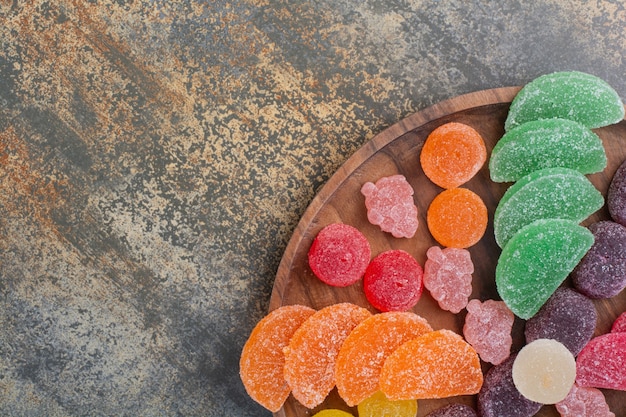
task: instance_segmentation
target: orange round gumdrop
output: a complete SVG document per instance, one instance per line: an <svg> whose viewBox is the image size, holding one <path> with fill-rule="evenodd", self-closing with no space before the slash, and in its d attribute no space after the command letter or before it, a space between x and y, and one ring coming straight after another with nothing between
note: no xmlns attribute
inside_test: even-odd
<svg viewBox="0 0 626 417"><path fill-rule="evenodd" d="M395 349L406 342L433 330L425 318L411 312L386 312L372 316L359 323L346 339L338 355L335 368L336 378L336 383L340 397L350 406L356 406L379 390L379 376L385 360Z"/></svg>
<svg viewBox="0 0 626 417"><path fill-rule="evenodd" d="M482 386L483 378L479 357L475 350L459 335L451 331L444 329L427 333L402 345L393 353L386 360L381 373L380 382L381 390L389 400L428 399L446 398L452 396L477 394Z"/></svg>
<svg viewBox="0 0 626 417"><path fill-rule="evenodd" d="M440 126L431 132L424 144L420 156L421 165L427 177L438 186L448 189L457 187L468 181L479 171L486 161L487 153L483 138L478 132L469 126L454 121Z"/></svg>
<svg viewBox="0 0 626 417"><path fill-rule="evenodd" d="M285 362L284 349L297 329L316 311L312 308L300 305L290 305L281 307L271 312L256 325L243 348L240 360L240 377L247 392L251 398L272 412L278 412L289 395L290 389L284 378L284 366Z"/></svg>
<svg viewBox="0 0 626 417"><path fill-rule="evenodd" d="M352 330L361 322L372 315L369 311L359 306L349 303L339 303L324 308L318 311L305 321L294 334L285 350L285 359L284 376L292 391L293 397L306 407L311 409L322 403L335 385L335 365L337 356L342 345Z"/></svg>
<svg viewBox="0 0 626 417"><path fill-rule="evenodd" d="M481 198L470 190L463 188L455 188L453 189L445 190L435 197L431 203L427 212L427 222L430 233L437 242L445 247L464 248L470 247L479 241L484 234L487 226L488 218L487 208Z"/></svg>

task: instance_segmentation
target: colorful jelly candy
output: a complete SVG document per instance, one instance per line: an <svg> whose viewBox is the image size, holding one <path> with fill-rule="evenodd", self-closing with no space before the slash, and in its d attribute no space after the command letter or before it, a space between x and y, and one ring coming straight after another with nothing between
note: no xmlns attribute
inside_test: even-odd
<svg viewBox="0 0 626 417"><path fill-rule="evenodd" d="M245 344L240 359L240 376L246 390L250 397L264 407L273 412L278 412L288 397L291 390L284 378L283 371L285 362L284 349L297 329L316 311L312 308L299 305L282 306L271 312L256 325Z"/></svg>
<svg viewBox="0 0 626 417"><path fill-rule="evenodd" d="M348 336L342 346L337 357L335 369L336 384L340 397L350 406L355 406L379 390L379 379L381 370L387 357L401 345L432 330L432 328L424 318L412 312L386 312L371 316L360 323Z"/></svg>
<svg viewBox="0 0 626 417"><path fill-rule="evenodd" d="M358 404L357 408L359 417L383 417L387 416L392 417L415 417L418 409L418 404L416 400L409 400L389 401L381 391L378 391Z"/></svg>
<svg viewBox="0 0 626 417"><path fill-rule="evenodd" d="M391 233L395 237L400 238L404 237L409 238L413 237L418 227L418 211L413 199L414 190L403 175L394 175L392 176L380 178L375 184L370 182L365 183L361 188L361 192L365 197L365 203L367 210L367 215L369 222L380 227L382 231Z"/></svg>
<svg viewBox="0 0 626 417"><path fill-rule="evenodd" d="M523 227L512 237L504 248L498 260L496 268L496 288L502 299L513 312L522 319L528 319L535 314L561 284L592 245L594 238L590 231L569 220L557 219L541 219Z"/></svg>
<svg viewBox="0 0 626 417"><path fill-rule="evenodd" d="M441 308L456 314L460 312L467 304L472 291L472 274L474 271L474 266L468 250L457 248L444 248L443 250L437 246L433 246L426 251L427 259L424 266L424 275L423 279L425 288L429 291L431 295L438 303Z"/></svg>
<svg viewBox="0 0 626 417"><path fill-rule="evenodd" d="M573 284L580 292L594 299L614 297L626 287L626 228L618 223L610 221L600 221L589 226L589 230L593 234L595 241L591 248L572 273Z"/></svg>
<svg viewBox="0 0 626 417"><path fill-rule="evenodd" d="M371 261L366 270L363 282L365 295L369 302L377 309L381 311L405 311L411 309L417 302L421 296L423 289L423 270L419 263L407 252L400 250L389 250L378 255Z"/></svg>
<svg viewBox="0 0 626 417"><path fill-rule="evenodd" d="M515 386L512 377L512 367L517 355L512 355L506 360L500 364L490 368L485 375L484 382L477 398L478 412L481 417L501 417L505 416L516 417L530 417L535 415L541 408L542 404L529 400L522 395Z"/></svg>
<svg viewBox="0 0 626 417"><path fill-rule="evenodd" d="M350 285L361 279L370 261L371 253L370 245L366 237L356 228L346 224L336 223L325 226L316 236L308 252L308 260L310 268L319 279L329 285L343 287Z"/></svg>
<svg viewBox="0 0 626 417"><path fill-rule="evenodd" d="M479 133L471 127L461 123L451 122L442 125L433 130L426 139L420 154L420 162L426 176L435 184L446 189L458 187L473 178L484 164L487 156L486 149L483 139Z"/></svg>
<svg viewBox="0 0 626 417"><path fill-rule="evenodd" d="M498 245L503 248L514 233L522 227L539 219L558 218L571 220L578 223L585 219L604 205L604 199L602 195L585 176L577 171L566 168L557 167L536 171L521 179L509 188L502 197L494 213L494 232Z"/></svg>
<svg viewBox="0 0 626 417"><path fill-rule="evenodd" d="M619 122L624 118L624 106L619 95L610 85L603 80L593 75L575 71L564 71L544 75L535 79L523 87L512 101L505 124L505 130L508 131L517 126L530 121L544 119L561 118L574 120L590 128L595 128L605 126Z"/></svg>
<svg viewBox="0 0 626 417"><path fill-rule="evenodd" d="M615 332L617 333L622 332L626 332L626 312L622 312L613 323L611 328L611 332Z"/></svg>
<svg viewBox="0 0 626 417"><path fill-rule="evenodd" d="M612 219L616 222L626 227L626 161L624 161L617 170L612 179L607 194L607 205Z"/></svg>
<svg viewBox="0 0 626 417"><path fill-rule="evenodd" d="M322 403L335 384L335 362L341 346L351 331L362 321L371 316L370 312L363 308L350 303L337 303L324 308L311 315L296 331L284 351L285 357L284 376L296 400L306 407L313 408Z"/></svg>
<svg viewBox="0 0 626 417"><path fill-rule="evenodd" d="M314 417L355 417L351 413L338 409L324 409L326 410L322 410L317 413L312 416Z"/></svg>
<svg viewBox="0 0 626 417"><path fill-rule="evenodd" d="M478 417L475 410L469 406L462 404L456 403L454 404L450 404L442 407L429 413L426 417Z"/></svg>
<svg viewBox="0 0 626 417"><path fill-rule="evenodd" d="M541 308L536 315L529 319L525 325L525 337L527 343L540 339L554 339L566 346L575 356L587 344L593 335L597 324L597 314L595 306L591 299L570 288L560 287L555 292Z"/></svg>
<svg viewBox="0 0 626 417"><path fill-rule="evenodd" d="M556 408L561 417L615 417L615 414L611 412L603 394L598 388L579 387L576 383L574 385L564 400L556 404Z"/></svg>
<svg viewBox="0 0 626 417"><path fill-rule="evenodd" d="M452 188L444 191L437 195L431 203L427 212L427 221L429 230L434 239L444 247L467 248L478 242L484 234L487 226L488 216L487 209L481 198L470 190L463 188Z"/></svg>
<svg viewBox="0 0 626 417"><path fill-rule="evenodd" d="M513 382L521 394L532 401L544 404L555 404L563 400L571 390L576 378L576 361L571 352L560 342L550 339L538 339L522 347L514 361L512 371Z"/></svg>
<svg viewBox="0 0 626 417"><path fill-rule="evenodd" d="M588 387L609 389L626 391L626 333L609 333L594 338L584 347L577 357L576 361L577 371L576 381L579 386L584 387Z"/></svg>
<svg viewBox="0 0 626 417"><path fill-rule="evenodd" d="M463 330L464 337L474 348L477 352L482 360L496 365L501 363L509 357L512 344L512 338L511 333L514 322L514 315L502 301L488 300L482 302L476 299L472 299L467 306L467 313Z"/></svg>
<svg viewBox="0 0 626 417"><path fill-rule="evenodd" d="M460 395L469 395L476 394L481 388L483 381L483 376L479 358L476 352L462 337L451 331L443 329L427 333L402 345L387 358L382 370L380 380L381 391L391 400L442 398Z"/></svg>

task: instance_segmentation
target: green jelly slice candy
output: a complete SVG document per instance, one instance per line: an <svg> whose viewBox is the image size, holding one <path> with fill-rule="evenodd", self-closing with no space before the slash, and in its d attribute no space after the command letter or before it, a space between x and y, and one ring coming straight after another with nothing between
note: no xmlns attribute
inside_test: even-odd
<svg viewBox="0 0 626 417"><path fill-rule="evenodd" d="M576 71L564 71L544 75L537 78L523 87L516 96L511 104L505 126L507 131L528 121L553 118L563 118L577 121L589 128L596 128L616 123L624 119L624 106L617 92L605 81L593 75Z"/></svg>
<svg viewBox="0 0 626 417"><path fill-rule="evenodd" d="M542 306L565 279L593 244L594 238L590 231L570 220L558 219L541 219L523 227L513 236L503 250L496 266L496 287L502 299L513 313L523 319L528 319L535 315Z"/></svg>
<svg viewBox="0 0 626 417"><path fill-rule="evenodd" d="M494 213L494 232L497 244L503 248L514 234L524 226L538 219L557 218L570 220L579 223L603 206L604 200L602 195L584 175L577 171L567 168L548 168L533 172L512 185L505 193L501 199Z"/></svg>
<svg viewBox="0 0 626 417"><path fill-rule="evenodd" d="M601 140L593 131L581 124L571 120L555 118L527 122L505 133L492 150L489 165L491 179L495 182L515 182L524 176L540 169L555 167L564 167L574 169L585 175L602 171L607 166L607 159L604 147Z"/></svg>

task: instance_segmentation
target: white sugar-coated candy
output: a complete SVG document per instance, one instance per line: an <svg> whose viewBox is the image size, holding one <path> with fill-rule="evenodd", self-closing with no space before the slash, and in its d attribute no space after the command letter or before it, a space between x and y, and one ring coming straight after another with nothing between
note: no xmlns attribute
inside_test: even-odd
<svg viewBox="0 0 626 417"><path fill-rule="evenodd" d="M530 400L544 404L555 404L565 398L574 384L576 376L576 363L573 355L565 346L556 340L548 339L538 339L523 347L518 354L513 364L512 373L513 382L521 394Z"/></svg>

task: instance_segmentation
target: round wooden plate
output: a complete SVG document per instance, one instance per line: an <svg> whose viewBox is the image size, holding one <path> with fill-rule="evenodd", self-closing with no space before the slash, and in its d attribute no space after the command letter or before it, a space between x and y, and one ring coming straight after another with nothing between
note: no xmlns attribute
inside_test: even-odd
<svg viewBox="0 0 626 417"><path fill-rule="evenodd" d="M371 244L372 256L389 249L402 249L412 254L422 266L425 262L427 249L436 244L428 230L425 217L429 204L442 189L430 182L420 167L419 157L422 146L429 133L438 126L451 121L461 122L473 127L483 136L489 155L492 148L504 132L503 126L511 102L520 87L507 87L476 92L450 99L418 112L395 124L374 137L345 162L320 191L305 212L288 245L278 269L270 302L270 310L286 305L301 304L318 309L338 302L351 302L375 311L365 298L361 282L345 288L331 287L318 280L308 267L307 252L317 232L327 224L341 222L355 226L363 232ZM395 238L369 223L360 189L363 183L394 174L403 174L415 190L414 200L417 206L420 225L415 236L411 239ZM486 164L478 174L463 186L477 193L483 199L489 210L489 226L481 241L469 249L475 266L472 297L482 300L499 298L495 288L494 273L500 250L493 235L493 214L499 200L510 185L491 182ZM608 166L603 172L587 176L604 195L616 170L626 158L626 120L618 124L595 130L603 141L608 157ZM425 290L413 311L429 320L434 329L446 328L461 334L464 321L464 312L455 315L441 309ZM308 410L290 396L283 408L274 416L287 417L309 416L324 408L339 408L356 414L356 408L347 407L334 390L323 404L314 410ZM599 317L596 335L608 332L613 321L626 307L626 291L611 299L595 301ZM475 407L475 395L438 400L419 400L419 417L443 405L453 402L461 402ZM626 415L626 392L604 390L605 395L612 411L617 415ZM513 352L523 347L524 322L517 318L513 330ZM603 207L582 224L586 225L609 217L607 209ZM536 416L559 416L554 406L544 406ZM489 368L489 364L483 364L484 372Z"/></svg>

